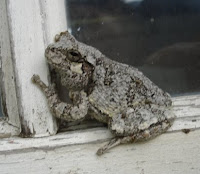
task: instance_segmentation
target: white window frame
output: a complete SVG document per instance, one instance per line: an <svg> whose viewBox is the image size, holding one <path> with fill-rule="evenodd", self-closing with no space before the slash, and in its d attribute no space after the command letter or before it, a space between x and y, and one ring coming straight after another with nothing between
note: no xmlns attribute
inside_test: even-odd
<svg viewBox="0 0 200 174"><path fill-rule="evenodd" d="M2 26L0 32L3 42L1 42L2 52L1 51L3 78L3 86L5 90L7 108L10 112L6 118L7 119L0 122L1 137L12 135L18 135L21 131L21 135L25 137L37 137L53 135L57 133L57 126L55 118L52 117L44 97L40 90L30 81L33 74L39 74L44 81L48 84L48 68L44 58L44 51L46 46L53 41L55 34L56 34L67 29L65 4L65 0L53 1L55 0L43 1L35 0L31 1L21 0L16 1L14 0L0 0L1 9L0 13ZM13 90L13 95L15 94L16 101L10 101L7 94L8 90L10 96L10 90ZM15 120L14 128L17 127L17 130L10 130L6 131L7 129L6 125L10 126L13 122ZM9 68L4 67L8 64Z"/></svg>
<svg viewBox="0 0 200 174"><path fill-rule="evenodd" d="M2 67L8 63L9 68L2 68L2 70L5 75L2 80L5 93L6 106L9 111L8 118L6 121L0 121L0 131L3 130L0 135L17 135L21 132L26 137L42 137L56 134L58 129L55 118L53 118L48 108L46 99L41 92L30 80L33 74L39 74L42 79L48 84L48 78L49 74L48 67L44 58L44 51L47 45L53 41L55 34L56 34L67 29L67 15L65 5L65 0L50 0L46 1L34 0L30 1L24 0L1 0L0 8L2 8L0 12L1 20L4 20L6 23L0 31L0 35L3 39L5 43L1 43L1 47L4 46L1 53L2 63ZM18 145L0 146L0 150L5 149L13 150L22 148L20 145L27 143L27 147L45 147L48 142L49 147L55 147L74 144L89 143L101 140L102 141L110 138L113 136L104 128L99 128L95 129L92 129L81 132L77 131L73 132L73 138L68 132L59 134L52 137L48 137L40 140L38 144L38 139L26 140L20 139ZM174 111L177 117L173 125L167 132L175 132L184 129L195 129L200 128L200 95L188 95L173 98ZM15 96L13 102L9 98L7 94L10 93L10 89ZM12 131L4 131L8 129L5 124L9 126L12 125ZM49 142L50 139L60 139L59 143L54 141ZM95 137L97 134L102 136Z"/></svg>
<svg viewBox="0 0 200 174"><path fill-rule="evenodd" d="M20 126L19 115L18 111L16 94L14 77L14 73L12 63L12 56L10 43L9 28L8 24L7 15L6 5L5 1L1 0L0 3L0 56L0 69L1 97L1 102L5 117L1 117L0 120L0 138L3 137L7 137L15 135L18 135L20 132Z"/></svg>

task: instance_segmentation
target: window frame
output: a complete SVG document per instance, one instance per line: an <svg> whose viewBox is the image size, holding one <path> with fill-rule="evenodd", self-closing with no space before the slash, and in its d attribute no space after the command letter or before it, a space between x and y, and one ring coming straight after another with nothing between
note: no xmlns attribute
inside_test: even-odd
<svg viewBox="0 0 200 174"><path fill-rule="evenodd" d="M53 42L54 36L58 33L67 29L65 4L65 0L55 1L52 0L48 1L33 1L29 2L25 0L16 1L12 0L1 0L1 10L0 14L2 21L2 26L0 31L0 35L2 39L1 46L5 52L5 56L1 51L2 65L6 65L7 61L7 55L9 58L9 69L4 68L2 74L4 74L3 78L1 82L4 90L5 97L3 97L3 104L6 100L6 109L16 108L0 121L0 133L3 138L12 135L20 135L24 137L39 137L52 135L56 134L58 128L57 125L56 119L52 117L45 98L39 89L30 81L33 74L39 74L44 81L48 84L48 80L49 76L48 67L44 58L44 50L49 43ZM6 92L11 88L15 92L16 102L7 102L8 96ZM9 125L14 129L18 129L13 132L13 130L8 130ZM13 120L17 120L15 125L11 126ZM10 77L13 77L12 84L10 84L11 80ZM60 13L52 13L57 10ZM13 71L12 76L10 71ZM12 86L9 88L8 85Z"/></svg>
<svg viewBox="0 0 200 174"><path fill-rule="evenodd" d="M44 81L48 84L48 80L49 74L48 67L44 58L44 50L49 43L53 42L54 36L58 33L67 29L67 13L65 0L56 1L52 0L46 1L31 1L21 0L16 2L15 0L5 0L0 2L2 3L1 18L5 20L6 25L3 26L3 30L0 30L0 35L6 43L2 44L6 49L2 49L10 59L9 68L3 70L4 76L1 82L5 90L5 96L2 102L6 102L6 109L10 108L8 116L0 121L0 129L3 133L0 132L0 136L5 137L12 135L19 135L20 131L24 137L42 137L56 134L58 129L56 121L52 116L47 105L46 99L41 92L30 80L33 74L39 74ZM200 95L190 95L186 96L173 97L174 111L177 116L175 122L168 132L172 132L179 131L183 129L195 129L200 128ZM12 89L12 90L16 97L16 101L11 102L7 100L8 96L8 89ZM86 137L84 143L88 142L97 141L94 138L97 129L90 129L93 135L88 140ZM1 51L2 65L6 65L7 60ZM55 136L64 136L63 140L67 139L69 133L66 132ZM101 141L112 137L107 131L106 136L102 137ZM76 144L79 142L75 137L73 143ZM79 135L78 131L73 133ZM97 128L99 129L104 130L104 128ZM52 13L55 11L60 13ZM60 141L61 145L64 142Z"/></svg>
<svg viewBox="0 0 200 174"><path fill-rule="evenodd" d="M1 64L0 71L1 95L1 99L2 111L4 115L5 116L0 118L0 138L3 137L7 137L15 135L19 135L20 131L20 123L18 110L16 94L14 77L14 73L12 63L12 57L10 41L9 32L9 28L8 24L7 15L6 5L5 1L0 1L0 22L1 20L0 27L0 58Z"/></svg>

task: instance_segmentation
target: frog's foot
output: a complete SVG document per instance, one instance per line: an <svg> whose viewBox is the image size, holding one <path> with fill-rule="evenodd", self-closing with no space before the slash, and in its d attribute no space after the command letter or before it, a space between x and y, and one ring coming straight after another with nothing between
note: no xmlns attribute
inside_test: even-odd
<svg viewBox="0 0 200 174"><path fill-rule="evenodd" d="M40 79L39 75L34 74L31 79L33 83L34 83L42 89L46 89L47 87L47 85Z"/></svg>
<svg viewBox="0 0 200 174"><path fill-rule="evenodd" d="M48 86L40 79L39 75L36 75L34 74L31 79L34 84L35 84L44 92L47 97L54 95L56 93L55 90L55 84L50 84L52 85Z"/></svg>
<svg viewBox="0 0 200 174"><path fill-rule="evenodd" d="M108 150L121 144L124 144L133 142L135 138L133 137L135 136L129 136L125 137L119 138L114 138L105 145L99 149L98 148L97 155L101 156L99 155L101 155L108 151Z"/></svg>

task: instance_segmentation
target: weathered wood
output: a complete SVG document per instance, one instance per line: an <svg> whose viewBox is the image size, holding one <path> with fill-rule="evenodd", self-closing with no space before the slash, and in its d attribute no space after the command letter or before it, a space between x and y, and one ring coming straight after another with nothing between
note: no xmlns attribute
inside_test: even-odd
<svg viewBox="0 0 200 174"><path fill-rule="evenodd" d="M24 136L33 137L53 135L57 132L57 127L55 119L51 115L47 106L46 100L41 92L36 86L31 83L31 78L34 73L39 74L44 81L48 84L48 70L46 62L44 58L44 51L46 47L49 43L53 41L54 36L59 32L67 29L65 7L65 0L56 1L52 0L46 1L41 1L37 0L31 1L21 0L17 1L13 0L7 0L7 15L9 18L9 27L12 47L13 61L15 73L17 97L18 101L18 108L21 120L22 128L22 133Z"/></svg>
<svg viewBox="0 0 200 174"><path fill-rule="evenodd" d="M200 128L200 95L187 95L189 96L184 96L174 97L173 99L174 113L175 113L177 117L173 125L169 130L170 131L174 131L184 129L193 129Z"/></svg>
<svg viewBox="0 0 200 174"><path fill-rule="evenodd" d="M11 137L12 136L19 135L20 131L20 128L10 123L9 122L9 118L2 118L4 119L0 119L0 139L3 138Z"/></svg>
<svg viewBox="0 0 200 174"><path fill-rule="evenodd" d="M182 132L175 132L167 134L164 134L148 142L119 146L111 150L107 153L100 157L96 156L95 151L105 143L95 143L70 145L59 148L34 148L28 151L22 149L16 153L12 151L6 154L0 154L0 174L28 173L32 173L45 174L49 173L72 174L94 173L98 174L103 173L108 174L112 174L116 173L121 174L130 174L134 173L143 174L147 173L148 174L196 174L200 173L200 155L199 151L200 147L200 129L186 134ZM15 144L18 142L10 141L6 145ZM58 142L63 140L58 139L54 139ZM48 142L51 144L52 140ZM101 134L97 134L99 137Z"/></svg>
<svg viewBox="0 0 200 174"><path fill-rule="evenodd" d="M2 101L1 99L2 108L4 112L5 119L0 120L0 135L4 136L13 135L18 135L20 132L20 124L19 115L18 111L16 94L14 78L14 73L13 69L12 60L11 48L8 22L6 6L6 2L5 0L1 0L0 3L0 82L1 86L0 86Z"/></svg>

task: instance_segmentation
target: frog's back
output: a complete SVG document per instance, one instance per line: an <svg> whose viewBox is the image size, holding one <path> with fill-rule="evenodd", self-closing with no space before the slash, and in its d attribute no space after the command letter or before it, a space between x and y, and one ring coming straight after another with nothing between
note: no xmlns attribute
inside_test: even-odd
<svg viewBox="0 0 200 174"><path fill-rule="evenodd" d="M95 68L93 79L95 84L92 92L89 97L89 101L92 107L99 111L99 113L112 117L123 112L128 108L135 108L139 105L145 105L151 103L157 105L165 106L167 107L171 105L171 100L169 95L161 90L139 71L135 68L131 66L116 62L106 58L101 59L97 60L97 64Z"/></svg>
<svg viewBox="0 0 200 174"><path fill-rule="evenodd" d="M127 107L127 101L126 101L128 89L131 80L130 76L125 73L125 69L129 66L127 65L121 64L110 60L108 59L104 59L95 67L94 76L94 84L95 82L94 88L92 92L89 97L89 102L90 100L91 105L98 109L100 112L105 114L111 117L117 113L121 112L123 109Z"/></svg>

